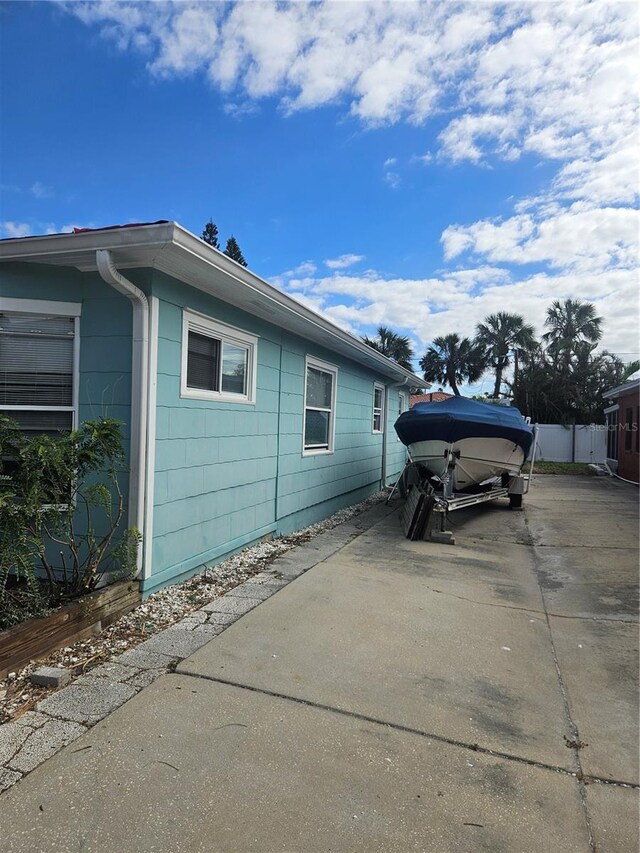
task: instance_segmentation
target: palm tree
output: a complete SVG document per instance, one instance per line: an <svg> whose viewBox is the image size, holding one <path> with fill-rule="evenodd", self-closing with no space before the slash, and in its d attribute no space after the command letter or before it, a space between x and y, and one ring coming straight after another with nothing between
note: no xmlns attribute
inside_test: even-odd
<svg viewBox="0 0 640 853"><path fill-rule="evenodd" d="M635 361L629 362L624 368L621 375L619 380L620 384L627 382L631 376L640 370L640 361L636 360Z"/></svg>
<svg viewBox="0 0 640 853"><path fill-rule="evenodd" d="M494 398L499 398L503 372L511 363L510 358L513 354L514 364L514 370L513 389L515 394L517 389L519 362L519 358L535 346L534 330L532 325L525 324L522 315L499 312L485 318L484 322L477 325L476 332L476 343L482 348L487 362L491 364L495 372Z"/></svg>
<svg viewBox="0 0 640 853"><path fill-rule="evenodd" d="M443 336L436 337L420 361L420 366L424 373L424 377L427 381L447 384L453 391L454 395L460 396L458 383L477 381L482 375L485 368L485 362L481 351L477 345L467 338L460 338L458 334L453 333Z"/></svg>
<svg viewBox="0 0 640 853"><path fill-rule="evenodd" d="M410 340L407 336L402 336L383 326L378 328L376 338L369 338L365 335L362 339L366 344L382 354L395 361L407 370L413 371L412 361L415 356Z"/></svg>
<svg viewBox="0 0 640 853"><path fill-rule="evenodd" d="M556 299L547 311L545 323L549 330L542 336L555 363L562 361L565 368L569 368L573 358L581 348L579 344L590 346L590 352L594 349L602 335L602 318L596 316L595 306L591 303L571 299L567 299L562 302Z"/></svg>

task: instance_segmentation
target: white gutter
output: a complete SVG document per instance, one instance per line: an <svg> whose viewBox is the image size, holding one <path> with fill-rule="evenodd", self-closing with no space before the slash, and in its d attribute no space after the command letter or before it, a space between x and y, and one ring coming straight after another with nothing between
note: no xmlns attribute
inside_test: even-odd
<svg viewBox="0 0 640 853"><path fill-rule="evenodd" d="M213 249L200 239L177 223L173 223L175 227L172 244L185 251L224 273L255 293L258 297L279 307L303 319L317 329L334 338L339 339L361 355L366 355L369 361L378 362L380 372L389 377L389 366L394 368L398 383L430 389L431 385L366 344L355 336L345 331L330 321L264 280L247 268L240 265L221 252ZM162 258L158 257L158 266L162 266ZM351 357L362 362L362 358ZM274 322L282 328L282 323Z"/></svg>
<svg viewBox="0 0 640 853"><path fill-rule="evenodd" d="M119 273L115 266L109 250L96 250L97 268L102 279L120 293L128 297L132 304L133 314L130 447L129 508L128 523L129 527L135 527L144 537L146 466L147 424L149 388L148 374L149 324L149 307L146 294ZM143 549L139 547L137 559L138 574L143 568Z"/></svg>
<svg viewBox="0 0 640 853"><path fill-rule="evenodd" d="M190 261L203 265L202 272L208 267L239 283L242 289L253 294L258 305L266 309L273 308L281 315L275 318L265 311L259 312L253 307L220 294L214 287L201 287L207 292L282 328L288 329L287 315L297 318L307 325L310 339L331 350L338 344L340 353L396 381L423 388L431 385L374 350L361 341L213 248L174 221L129 227L105 229L71 234L61 234L0 240L0 260L36 262L72 266L82 271L93 271L96 251L114 251L121 269L150 267L175 276L178 268ZM188 285L199 287L188 276L182 280ZM307 339L307 331L301 329L295 333Z"/></svg>
<svg viewBox="0 0 640 853"><path fill-rule="evenodd" d="M605 392L601 395L606 399L616 396L620 396L624 393L638 389L640 389L640 379L628 380L628 381Z"/></svg>

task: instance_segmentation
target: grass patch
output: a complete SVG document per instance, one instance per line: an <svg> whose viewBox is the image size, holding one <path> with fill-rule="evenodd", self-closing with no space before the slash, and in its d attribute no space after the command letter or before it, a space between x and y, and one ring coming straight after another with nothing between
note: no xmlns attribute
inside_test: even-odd
<svg viewBox="0 0 640 853"><path fill-rule="evenodd" d="M596 473L591 469L587 463L555 462L547 461L535 461L533 474L573 475L583 475L592 476Z"/></svg>

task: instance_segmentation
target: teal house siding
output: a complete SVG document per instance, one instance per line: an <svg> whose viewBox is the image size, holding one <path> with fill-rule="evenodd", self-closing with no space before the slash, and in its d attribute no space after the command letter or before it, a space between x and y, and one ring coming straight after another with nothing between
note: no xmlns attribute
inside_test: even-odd
<svg viewBox="0 0 640 853"><path fill-rule="evenodd" d="M140 577L144 594L180 580L263 537L287 533L323 519L339 509L359 501L398 479L406 454L392 427L398 415L399 388L408 400L408 382L420 380L195 238L175 223L162 222L128 228L0 241L0 298L17 299L37 300L81 303L77 413L79 422L107 415L123 421L127 462L134 460L121 478L126 499L128 483L141 494L129 513L144 533ZM248 401L182 386L184 311L204 322L214 340L219 323L255 340L255 395ZM330 452L304 452L306 358L328 364L335 373L334 433ZM383 430L374 432L374 388L376 384L386 389ZM145 336L133 340L133 304L144 315ZM150 367L133 375L133 353L143 351ZM130 434L136 411L144 427ZM132 387L140 388L140 399L132 399Z"/></svg>
<svg viewBox="0 0 640 853"><path fill-rule="evenodd" d="M283 341L282 402L278 489L278 532L285 533L316 522L343 507L356 502L380 488L382 473L382 435L372 433L374 379L380 379L346 359L287 336ZM308 354L338 368L334 453L303 456L304 394L305 358Z"/></svg>
<svg viewBox="0 0 640 853"><path fill-rule="evenodd" d="M79 333L80 339L77 414L77 424L104 416L121 420L124 442L125 460L119 480L125 502L125 522L127 512L130 413L131 401L131 309L128 299L119 295L94 273L82 273L73 268L15 263L0 266L0 297L34 301L30 309L38 313L38 302L42 303L41 313L47 313L46 306L48 302L80 303Z"/></svg>
<svg viewBox="0 0 640 853"><path fill-rule="evenodd" d="M101 417L119 418L123 424L123 431L127 436L130 417L131 376L131 308L128 300L109 287L94 273L81 273L75 269L40 265L35 267L28 264L8 264L0 267L0 297L41 301L45 307L41 310L46 313L46 302L68 302L81 304L79 329L80 341L78 418L80 422Z"/></svg>
<svg viewBox="0 0 640 853"><path fill-rule="evenodd" d="M382 479L382 445L385 438L395 451L395 437L372 433L374 381L384 380L354 363L324 350L168 276L155 273L150 292L159 299L153 543L151 573L144 585L147 591L180 578L269 534L284 534L317 521L379 490ZM256 398L253 404L198 400L180 397L183 309L192 310L258 337ZM334 453L303 456L305 358L308 354L335 366L338 372ZM387 480L397 478L395 458L388 458Z"/></svg>
<svg viewBox="0 0 640 853"><path fill-rule="evenodd" d="M277 476L280 331L221 301L165 275L155 273L151 290L159 302L153 542L151 573L144 585L146 591L190 574L207 563L213 562L276 530L276 484ZM185 308L258 336L256 402L252 404L202 400L180 397L180 385L183 312Z"/></svg>
<svg viewBox="0 0 640 853"><path fill-rule="evenodd" d="M406 447L400 442L394 429L394 425L400 413L400 394L403 394L403 410L408 409L410 397L408 386L402 388L391 388L389 394L388 412L386 433L387 443L386 485L394 484L397 480L404 467L407 457Z"/></svg>

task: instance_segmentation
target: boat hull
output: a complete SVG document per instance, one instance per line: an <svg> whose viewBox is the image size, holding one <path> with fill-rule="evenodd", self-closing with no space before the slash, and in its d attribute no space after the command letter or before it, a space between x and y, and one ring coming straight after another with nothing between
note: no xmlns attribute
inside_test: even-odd
<svg viewBox="0 0 640 853"><path fill-rule="evenodd" d="M451 475L447 487L457 491L462 491L504 474L517 475L522 468L533 440L531 427L516 408L485 403L457 396L442 402L418 404L400 415L395 423L395 429L401 441L407 446L411 459L442 479Z"/></svg>
<svg viewBox="0 0 640 853"><path fill-rule="evenodd" d="M408 445L409 454L413 462L423 465L432 474L442 479L447 475L449 450L453 450L455 466L453 470L453 491L461 491L503 474L518 475L525 461L525 454L523 448L506 439L499 438L471 437L458 440L452 444L441 440L430 440L418 441Z"/></svg>

